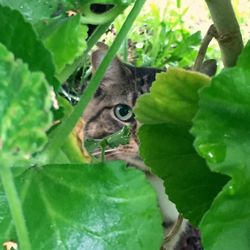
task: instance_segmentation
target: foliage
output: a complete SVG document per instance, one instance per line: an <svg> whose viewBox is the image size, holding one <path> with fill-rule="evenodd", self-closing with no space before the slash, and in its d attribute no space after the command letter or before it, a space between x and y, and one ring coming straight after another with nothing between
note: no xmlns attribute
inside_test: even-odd
<svg viewBox="0 0 250 250"><path fill-rule="evenodd" d="M15 60L13 55L0 43L0 80L1 84L0 95L2 100L0 114L2 121L0 128L1 138L1 160L2 164L7 164L4 162L9 161L9 165L19 165L24 161L30 161L33 153L41 150L44 146L47 140L47 137L45 131L49 127L51 120L50 108L51 104L49 97L49 87L43 74L39 72L33 73L28 70L27 64L25 64L20 60ZM26 128L30 128L28 132Z"/></svg>
<svg viewBox="0 0 250 250"><path fill-rule="evenodd" d="M190 67L194 62L201 39L201 34L199 31L192 34L189 31L185 26L183 19L188 9L180 10L170 10L170 3L165 0L161 9L154 3L152 2L147 10L144 11L137 19L134 26L131 29L120 51L121 56L125 61L127 60L138 66L148 66L161 67L171 65L171 66ZM125 16L120 16L114 23L114 32L120 29L120 28ZM107 43L111 43L113 39L113 35L107 35Z"/></svg>
<svg viewBox="0 0 250 250"><path fill-rule="evenodd" d="M138 16L145 0L127 1L101 0L108 10L102 13L93 12L96 0L80 1L62 0L44 1L24 0L12 1L0 0L0 118L0 244L11 240L17 242L19 249L153 249L159 249L164 237L161 222L161 217L156 201L156 195L142 173L133 168L127 168L125 162L100 160L96 163L88 163L90 156L85 155L73 130L86 106L94 94L108 66L123 43L122 55L125 60L135 59L137 65L150 65L162 67L167 64L185 67L192 65L201 40L200 32L190 33L185 27L182 19L186 11L169 11L167 3L160 12L153 3L146 18ZM249 141L248 137L249 111L249 68L250 46L248 43L235 68L224 70L211 80L201 74L178 69L159 74L149 93L140 98L135 109L136 116L142 125L139 130L140 154L154 173L163 179L169 196L182 214L201 229L205 249L248 249L249 243L249 163ZM119 31L99 68L88 84L78 104L72 107L59 98L58 93L62 83L68 79L72 72L77 71L82 59L108 28L115 18L114 29ZM96 143L97 148L116 147L129 141L130 131L127 126L120 131ZM90 37L88 30L90 24L98 26ZM135 3L125 16L120 15L129 5ZM89 74L83 70L85 81ZM138 15L137 25L132 25ZM166 15L171 17L165 22Z"/></svg>
<svg viewBox="0 0 250 250"><path fill-rule="evenodd" d="M176 205L179 211L194 224L198 224L203 215L210 207L214 197L221 189L227 179L217 174L211 173L207 167L203 159L198 156L192 146L193 139L189 132L191 121L198 108L198 90L204 86L208 86L210 82L209 78L198 73L177 69L169 69L168 73L161 73L157 75L156 81L152 86L150 94L146 94L138 100L135 109L135 113L138 120L144 125L140 127L138 134L141 143L140 154L147 165L151 167L152 171L164 180L167 192L170 198ZM151 145L155 145L152 149Z"/></svg>
<svg viewBox="0 0 250 250"><path fill-rule="evenodd" d="M129 143L131 132L130 134L130 129L128 126L124 126L122 129L115 133L109 136L105 137L101 139L86 139L84 140L85 148L91 153L95 150L99 148L104 152L104 151L106 147L115 148L119 146L120 145L125 145Z"/></svg>
<svg viewBox="0 0 250 250"><path fill-rule="evenodd" d="M203 90L200 95L200 108L194 120L194 125L191 132L196 136L195 147L200 155L206 159L208 165L211 170L217 172L230 176L231 179L215 199L210 209L204 216L200 226L204 236L204 245L209 249L232 249L236 247L240 249L247 249L249 245L250 240L248 236L250 219L248 210L249 204L250 181L249 162L249 131L248 126L250 102L249 101L249 81L250 73L249 68L250 48L250 44L248 44L239 59L237 64L234 68L226 70L213 79L211 86Z"/></svg>
<svg viewBox="0 0 250 250"><path fill-rule="evenodd" d="M40 35L44 44L52 53L57 73L58 75L62 71L67 64L72 64L75 58L80 57L86 49L86 42L85 40L87 36L87 26L81 25L81 19L79 14L70 18L62 18L53 20L49 23L43 23L39 25L39 29ZM58 41L62 41L59 44Z"/></svg>
<svg viewBox="0 0 250 250"><path fill-rule="evenodd" d="M125 164L120 162L110 162L105 164L89 165L48 165L38 169L34 168L17 177L15 181L22 203L23 212L27 222L27 226L31 241L32 249L112 249L116 248L137 249L159 249L162 239L161 219L156 204L155 194L149 184L145 182L145 176L137 170L131 168L126 170ZM10 239L18 242L13 225L10 224L11 218L1 186L0 187L1 207L0 226L0 242L4 242Z"/></svg>
<svg viewBox="0 0 250 250"><path fill-rule="evenodd" d="M0 5L0 31L1 33L0 38L0 42L13 52L16 58L19 58L29 65L29 69L32 71L42 71L45 75L49 83L55 86L55 82L53 78L54 72L55 71L50 52L46 50L44 46L35 33L30 23L28 23L20 13L9 8ZM29 49L29 54L24 48L24 43ZM38 62L37 58L40 58Z"/></svg>
<svg viewBox="0 0 250 250"><path fill-rule="evenodd" d="M126 169L124 163L116 162L100 163L96 165L72 164L82 162L69 133L75 124L82 111L78 107L77 116L64 104L64 113L60 112L55 121L59 126L52 126L52 113L57 105L55 100L52 96L52 89L49 84L53 85L56 91L58 87L58 79L65 79L64 70L69 66L77 68L74 62L77 58L99 38L104 29L100 28L90 42L86 45L87 29L81 16L66 17L62 12L56 18L50 11L51 6L58 6L59 1L53 1L51 5L26 1L12 2L0 1L1 36L0 43L1 115L0 140L1 151L0 156L1 162L0 173L1 177L0 190L0 240L1 244L11 240L17 242L20 249L62 249L85 247L94 249L98 248L113 249L120 246L129 248L156 249L160 247L163 238L160 214L156 204L155 194L142 173L134 169ZM97 75L100 79L109 63L115 55L120 43L145 1L138 0L127 21L128 27L124 28L115 45L112 53L106 61ZM94 85L86 97L90 99L98 85L99 79L95 79L90 85ZM128 4L120 3L120 10L125 8ZM119 15L119 11L115 9L113 14ZM70 44L72 50L66 50ZM54 165L60 161L61 165ZM66 4L63 9L68 9Z"/></svg>
<svg viewBox="0 0 250 250"><path fill-rule="evenodd" d="M239 59L238 63L234 68L224 70L212 80L211 84L206 84L210 81L198 73L194 73L177 70L159 74L151 89L151 93L143 96L138 100L135 110L136 116L144 125L139 129L140 147L141 156L157 175L164 179L166 190L170 197L176 204L180 212L187 218L201 229L205 249L248 249L250 241L248 236L249 228L249 178L248 174L249 140L248 136L249 100L249 81L250 73L249 68L250 44L248 44ZM195 148L199 155L195 151L192 146L194 140L188 132L192 126L191 122L198 108L198 112L193 121L192 133L195 137ZM202 90L198 97L198 89ZM207 166L204 161L200 156L206 160Z"/></svg>

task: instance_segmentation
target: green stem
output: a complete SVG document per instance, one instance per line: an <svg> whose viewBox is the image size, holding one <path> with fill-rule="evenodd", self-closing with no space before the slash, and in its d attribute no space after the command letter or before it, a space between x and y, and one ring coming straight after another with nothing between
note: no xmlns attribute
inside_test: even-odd
<svg viewBox="0 0 250 250"><path fill-rule="evenodd" d="M63 71L62 71L58 77L58 79L61 83L62 82L66 81L69 77L69 76L73 74L73 73L77 68L81 66L83 60L87 54L99 39L103 33L107 30L111 23L112 22L109 22L102 25L99 25L90 37L87 42L87 48L83 56L80 57L76 59L74 63L70 65L67 65Z"/></svg>
<svg viewBox="0 0 250 250"><path fill-rule="evenodd" d="M115 56L124 39L128 33L134 21L138 15L146 0L137 0L134 5L126 20L118 34L115 40L108 51L101 64L97 70L95 74L86 88L79 102L74 109L67 119L63 122L53 134L53 137L49 139L45 153L49 155L49 160L52 159L59 149L60 149L64 142L63 138L66 138L72 130L76 124L89 102L92 98L98 87L108 66Z"/></svg>
<svg viewBox="0 0 250 250"><path fill-rule="evenodd" d="M101 162L104 162L105 160L105 150L107 146L107 140L105 139L100 143L101 151Z"/></svg>
<svg viewBox="0 0 250 250"><path fill-rule="evenodd" d="M11 170L11 168L7 166L2 165L0 168L0 174L4 190L5 190L10 210L14 223L19 241L20 249L25 250L31 250L31 246L26 226L25 221L23 214L21 203L18 196L15 186Z"/></svg>
<svg viewBox="0 0 250 250"><path fill-rule="evenodd" d="M123 43L123 49L122 54L123 58L123 62L127 63L128 61L128 48L129 50L128 45L128 39L129 38L125 37Z"/></svg>
<svg viewBox="0 0 250 250"><path fill-rule="evenodd" d="M87 45L88 45L87 48L87 52L86 50L85 54L90 51L90 49L94 46L101 36L108 28L111 24L111 22L107 22L109 23L106 23L97 27L95 31L93 33L88 40Z"/></svg>

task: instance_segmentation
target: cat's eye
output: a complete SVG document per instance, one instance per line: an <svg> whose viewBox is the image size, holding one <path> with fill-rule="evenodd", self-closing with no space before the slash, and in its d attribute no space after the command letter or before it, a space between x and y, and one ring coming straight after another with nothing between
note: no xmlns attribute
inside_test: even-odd
<svg viewBox="0 0 250 250"><path fill-rule="evenodd" d="M114 107L114 115L120 120L124 122L126 122L132 119L134 115L132 110L131 107L125 104L119 104Z"/></svg>

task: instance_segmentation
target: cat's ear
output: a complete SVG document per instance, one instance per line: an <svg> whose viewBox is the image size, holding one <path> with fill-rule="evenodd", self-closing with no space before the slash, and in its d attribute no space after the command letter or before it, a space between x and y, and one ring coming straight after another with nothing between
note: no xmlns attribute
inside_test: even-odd
<svg viewBox="0 0 250 250"><path fill-rule="evenodd" d="M105 56L108 50L108 46L106 44L102 43L97 43L98 49L92 53L91 60L92 67L92 71L94 74L101 63ZM116 56L112 61L108 67L107 71L106 69L105 77L109 78L110 79L115 79L119 77L120 77L122 67L122 63Z"/></svg>
<svg viewBox="0 0 250 250"><path fill-rule="evenodd" d="M212 59L204 61L201 67L200 72L205 74L211 77L211 76L215 75L217 68L217 63L215 59Z"/></svg>

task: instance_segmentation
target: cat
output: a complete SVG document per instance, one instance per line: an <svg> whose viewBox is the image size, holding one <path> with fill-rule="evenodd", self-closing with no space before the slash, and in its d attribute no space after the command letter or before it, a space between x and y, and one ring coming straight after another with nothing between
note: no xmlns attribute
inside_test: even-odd
<svg viewBox="0 0 250 250"><path fill-rule="evenodd" d="M121 129L124 125L131 125L131 136L129 145L122 145L115 149L106 150L106 159L117 159L126 161L130 166L134 166L145 172L147 178L154 188L158 197L158 202L162 215L164 224L168 233L176 221L179 215L174 204L168 200L162 180L151 173L149 168L143 163L138 154L138 141L136 135L136 130L138 125L133 113L133 108L138 97L143 94L149 91L157 73L165 71L161 69L140 67L135 67L124 63L116 56L108 67L101 83L92 100L88 105L83 115L84 123L85 121L84 138L100 139L116 132ZM92 73L94 74L102 61L107 52L107 46L103 44L99 44L99 48L93 52L91 57L92 69ZM176 234L168 242L164 243L163 249L171 250L175 248L182 234L185 230L188 223L184 220ZM211 76L216 72L216 60L210 60L205 62L200 70Z"/></svg>

